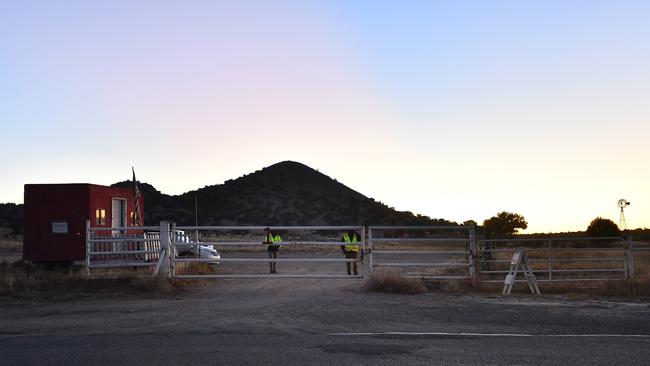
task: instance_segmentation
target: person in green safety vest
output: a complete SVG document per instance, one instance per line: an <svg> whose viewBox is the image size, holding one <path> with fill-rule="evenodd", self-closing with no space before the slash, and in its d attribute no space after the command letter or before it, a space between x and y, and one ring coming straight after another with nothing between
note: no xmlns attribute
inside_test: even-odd
<svg viewBox="0 0 650 366"><path fill-rule="evenodd" d="M279 235L273 235L270 229L268 227L263 230L265 235L263 245L267 245L266 249L268 254L269 259L277 259L280 245L279 244L282 240ZM276 265L276 261L269 262L270 269L270 273L277 273Z"/></svg>
<svg viewBox="0 0 650 366"><path fill-rule="evenodd" d="M343 234L341 241L345 243L344 245L340 245L346 259L358 259L359 253L359 247L358 243L359 241L359 237L356 232L348 232ZM351 266L353 269L354 275L358 275L357 261L352 262L346 262L347 271L348 275L352 275Z"/></svg>

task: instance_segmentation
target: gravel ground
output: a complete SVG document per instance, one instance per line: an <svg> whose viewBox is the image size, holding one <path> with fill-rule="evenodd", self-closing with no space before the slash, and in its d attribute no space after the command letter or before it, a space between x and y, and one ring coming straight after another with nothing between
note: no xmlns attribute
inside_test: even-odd
<svg viewBox="0 0 650 366"><path fill-rule="evenodd" d="M65 301L36 299L0 299L0 350L3 365L42 364L185 364L194 363L255 365L259 364L298 365L311 364L330 365L335 363L380 365L449 364L485 365L521 364L646 365L650 355L650 305L643 301L569 300L559 297L504 297L484 295L430 293L410 296L363 292L358 280L255 279L251 280L217 280L172 297L150 298L103 293L101 299L89 294L70 294Z"/></svg>
<svg viewBox="0 0 650 366"><path fill-rule="evenodd" d="M573 300L560 296L536 297L521 295L505 298L498 295L431 293L410 296L365 292L359 279L266 279L210 280L173 296L153 295L129 295L104 291L97 293L72 292L44 298L0 298L0 352L2 365L120 364L157 365L196 364L253 365L420 365L443 364L476 365L541 365L554 364L589 365L647 365L650 358L650 304L644 299L591 299ZM267 263L223 263L218 271L233 273L267 273ZM315 270L303 264L278 263L279 273L309 273ZM344 274L345 263L328 263L317 266L316 272ZM279 258L304 257L304 253L285 252ZM248 257L264 257L265 252L236 254ZM334 252L318 254L328 258L340 258L340 254Z"/></svg>

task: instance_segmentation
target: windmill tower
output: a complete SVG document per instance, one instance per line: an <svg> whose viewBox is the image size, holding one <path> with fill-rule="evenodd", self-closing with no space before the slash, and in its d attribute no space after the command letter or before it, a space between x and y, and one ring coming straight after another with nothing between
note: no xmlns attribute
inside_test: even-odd
<svg viewBox="0 0 650 366"><path fill-rule="evenodd" d="M619 227L622 230L627 230L627 226L625 217L624 212L625 207L629 206L630 202L625 199L620 199L618 202L618 207L620 208L620 212Z"/></svg>

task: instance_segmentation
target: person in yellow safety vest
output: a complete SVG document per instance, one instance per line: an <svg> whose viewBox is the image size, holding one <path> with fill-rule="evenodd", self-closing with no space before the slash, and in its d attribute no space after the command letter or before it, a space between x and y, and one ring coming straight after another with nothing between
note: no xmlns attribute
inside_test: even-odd
<svg viewBox="0 0 650 366"><path fill-rule="evenodd" d="M281 236L277 235L274 236L271 232L269 227L264 229L265 236L264 240L263 245L267 245L266 249L268 254L269 259L277 259L278 255L279 247L281 245L277 244L282 241ZM270 273L277 273L276 266L276 262L272 261L273 262L269 262L270 269Z"/></svg>
<svg viewBox="0 0 650 366"><path fill-rule="evenodd" d="M341 248L344 254L346 259L358 259L359 251L359 246L357 243L359 242L359 238L356 232L351 232L343 234L342 240L345 244L341 246ZM358 275L357 264L356 260L353 262L346 262L347 271L348 275L352 275L351 268L352 266L353 268L354 275Z"/></svg>

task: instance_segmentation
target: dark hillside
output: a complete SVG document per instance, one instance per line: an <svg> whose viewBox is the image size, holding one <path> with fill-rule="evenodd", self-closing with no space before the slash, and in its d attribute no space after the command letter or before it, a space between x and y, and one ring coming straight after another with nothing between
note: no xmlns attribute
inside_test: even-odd
<svg viewBox="0 0 650 366"><path fill-rule="evenodd" d="M176 196L162 194L149 184L141 183L140 188L145 200L145 223L155 223L164 219L175 221L179 224L194 224L194 196L198 198L198 220L200 225L336 225L379 224L450 224L446 220L417 216L409 212L396 211L382 203L366 197L331 178L301 163L285 161L219 185L208 186ZM133 182L125 181L114 185L124 187L131 187Z"/></svg>
<svg viewBox="0 0 650 366"><path fill-rule="evenodd" d="M23 230L23 204L6 203L2 203L0 206L0 228L8 229L11 231L4 231L0 230L0 233L11 234L22 234Z"/></svg>

